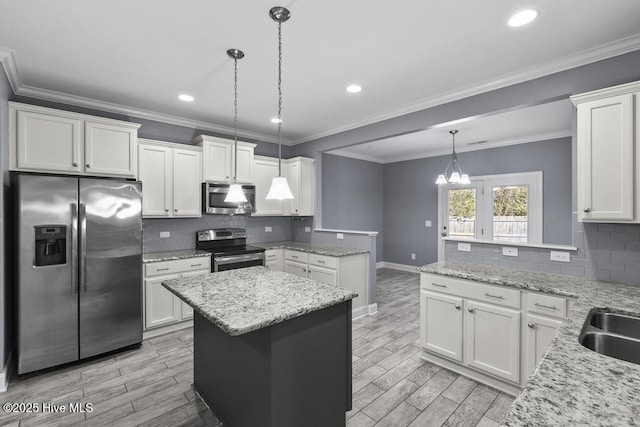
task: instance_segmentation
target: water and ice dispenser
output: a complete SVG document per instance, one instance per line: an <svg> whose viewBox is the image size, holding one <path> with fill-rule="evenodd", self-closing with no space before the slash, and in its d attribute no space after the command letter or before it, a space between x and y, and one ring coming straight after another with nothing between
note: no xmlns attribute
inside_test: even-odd
<svg viewBox="0 0 640 427"><path fill-rule="evenodd" d="M45 266L66 264L67 226L57 225L45 225L43 226L35 226L35 266Z"/></svg>

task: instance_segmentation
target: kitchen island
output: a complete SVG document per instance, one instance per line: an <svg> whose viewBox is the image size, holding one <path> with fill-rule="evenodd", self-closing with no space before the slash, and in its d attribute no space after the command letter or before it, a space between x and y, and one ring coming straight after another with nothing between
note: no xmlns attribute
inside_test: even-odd
<svg viewBox="0 0 640 427"><path fill-rule="evenodd" d="M194 388L214 414L227 425L235 427L250 426L298 426L302 425L335 426L345 425L345 412L351 408L351 301L357 294L348 290L262 267L251 267L195 277L186 277L162 282L164 286L194 309Z"/></svg>

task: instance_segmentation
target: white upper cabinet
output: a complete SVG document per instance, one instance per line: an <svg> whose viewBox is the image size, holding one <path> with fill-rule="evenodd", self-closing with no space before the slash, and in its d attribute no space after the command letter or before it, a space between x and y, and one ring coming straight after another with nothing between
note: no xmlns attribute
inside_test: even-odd
<svg viewBox="0 0 640 427"><path fill-rule="evenodd" d="M139 178L142 182L143 200L143 218L176 217L201 217L201 168L202 160L200 148L186 145L141 139L138 145L139 155Z"/></svg>
<svg viewBox="0 0 640 427"><path fill-rule="evenodd" d="M200 135L192 141L195 145L202 147L203 163L202 181L225 182L229 182L233 180L235 158L234 141L232 140L209 136L204 135ZM256 144L238 141L237 183L253 184L254 151Z"/></svg>
<svg viewBox="0 0 640 427"><path fill-rule="evenodd" d="M286 177L294 197L294 199L285 201L284 204L285 215L314 216L315 186L315 169L314 165L315 161L312 159L301 157L290 158L283 162L283 172Z"/></svg>
<svg viewBox="0 0 640 427"><path fill-rule="evenodd" d="M267 157L255 156L254 165L254 180L256 196L255 202L256 206L256 210L252 215L256 216L267 215L276 215L280 216L284 214L283 209L283 202L279 200L266 199L269 190L274 177L278 176L278 159Z"/></svg>
<svg viewBox="0 0 640 427"><path fill-rule="evenodd" d="M136 145L138 124L107 119L25 104L9 102L10 132L10 170L114 177L135 178L137 173Z"/></svg>
<svg viewBox="0 0 640 427"><path fill-rule="evenodd" d="M578 220L585 222L612 222L635 223L640 221L640 82L636 82L571 97L578 110L577 139L577 162Z"/></svg>

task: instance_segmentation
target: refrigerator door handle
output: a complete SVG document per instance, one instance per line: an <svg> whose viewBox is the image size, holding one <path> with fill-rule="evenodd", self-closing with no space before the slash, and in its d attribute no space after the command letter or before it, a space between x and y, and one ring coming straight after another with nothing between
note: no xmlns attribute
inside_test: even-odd
<svg viewBox="0 0 640 427"><path fill-rule="evenodd" d="M78 264L78 208L77 204L73 203L71 205L71 277L71 285L72 295L76 295L79 291Z"/></svg>
<svg viewBox="0 0 640 427"><path fill-rule="evenodd" d="M87 254L86 239L86 206L84 203L80 203L79 206L79 252L79 283L81 288L80 292L84 293L87 289L86 278L86 258Z"/></svg>

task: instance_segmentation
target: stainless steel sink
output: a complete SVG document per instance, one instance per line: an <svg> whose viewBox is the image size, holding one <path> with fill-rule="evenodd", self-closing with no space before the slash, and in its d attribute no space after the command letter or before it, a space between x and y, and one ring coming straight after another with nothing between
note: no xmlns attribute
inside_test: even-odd
<svg viewBox="0 0 640 427"><path fill-rule="evenodd" d="M593 309L590 312L586 319L579 338L579 342L585 347L598 353L615 358L637 364L640 364L640 318Z"/></svg>

